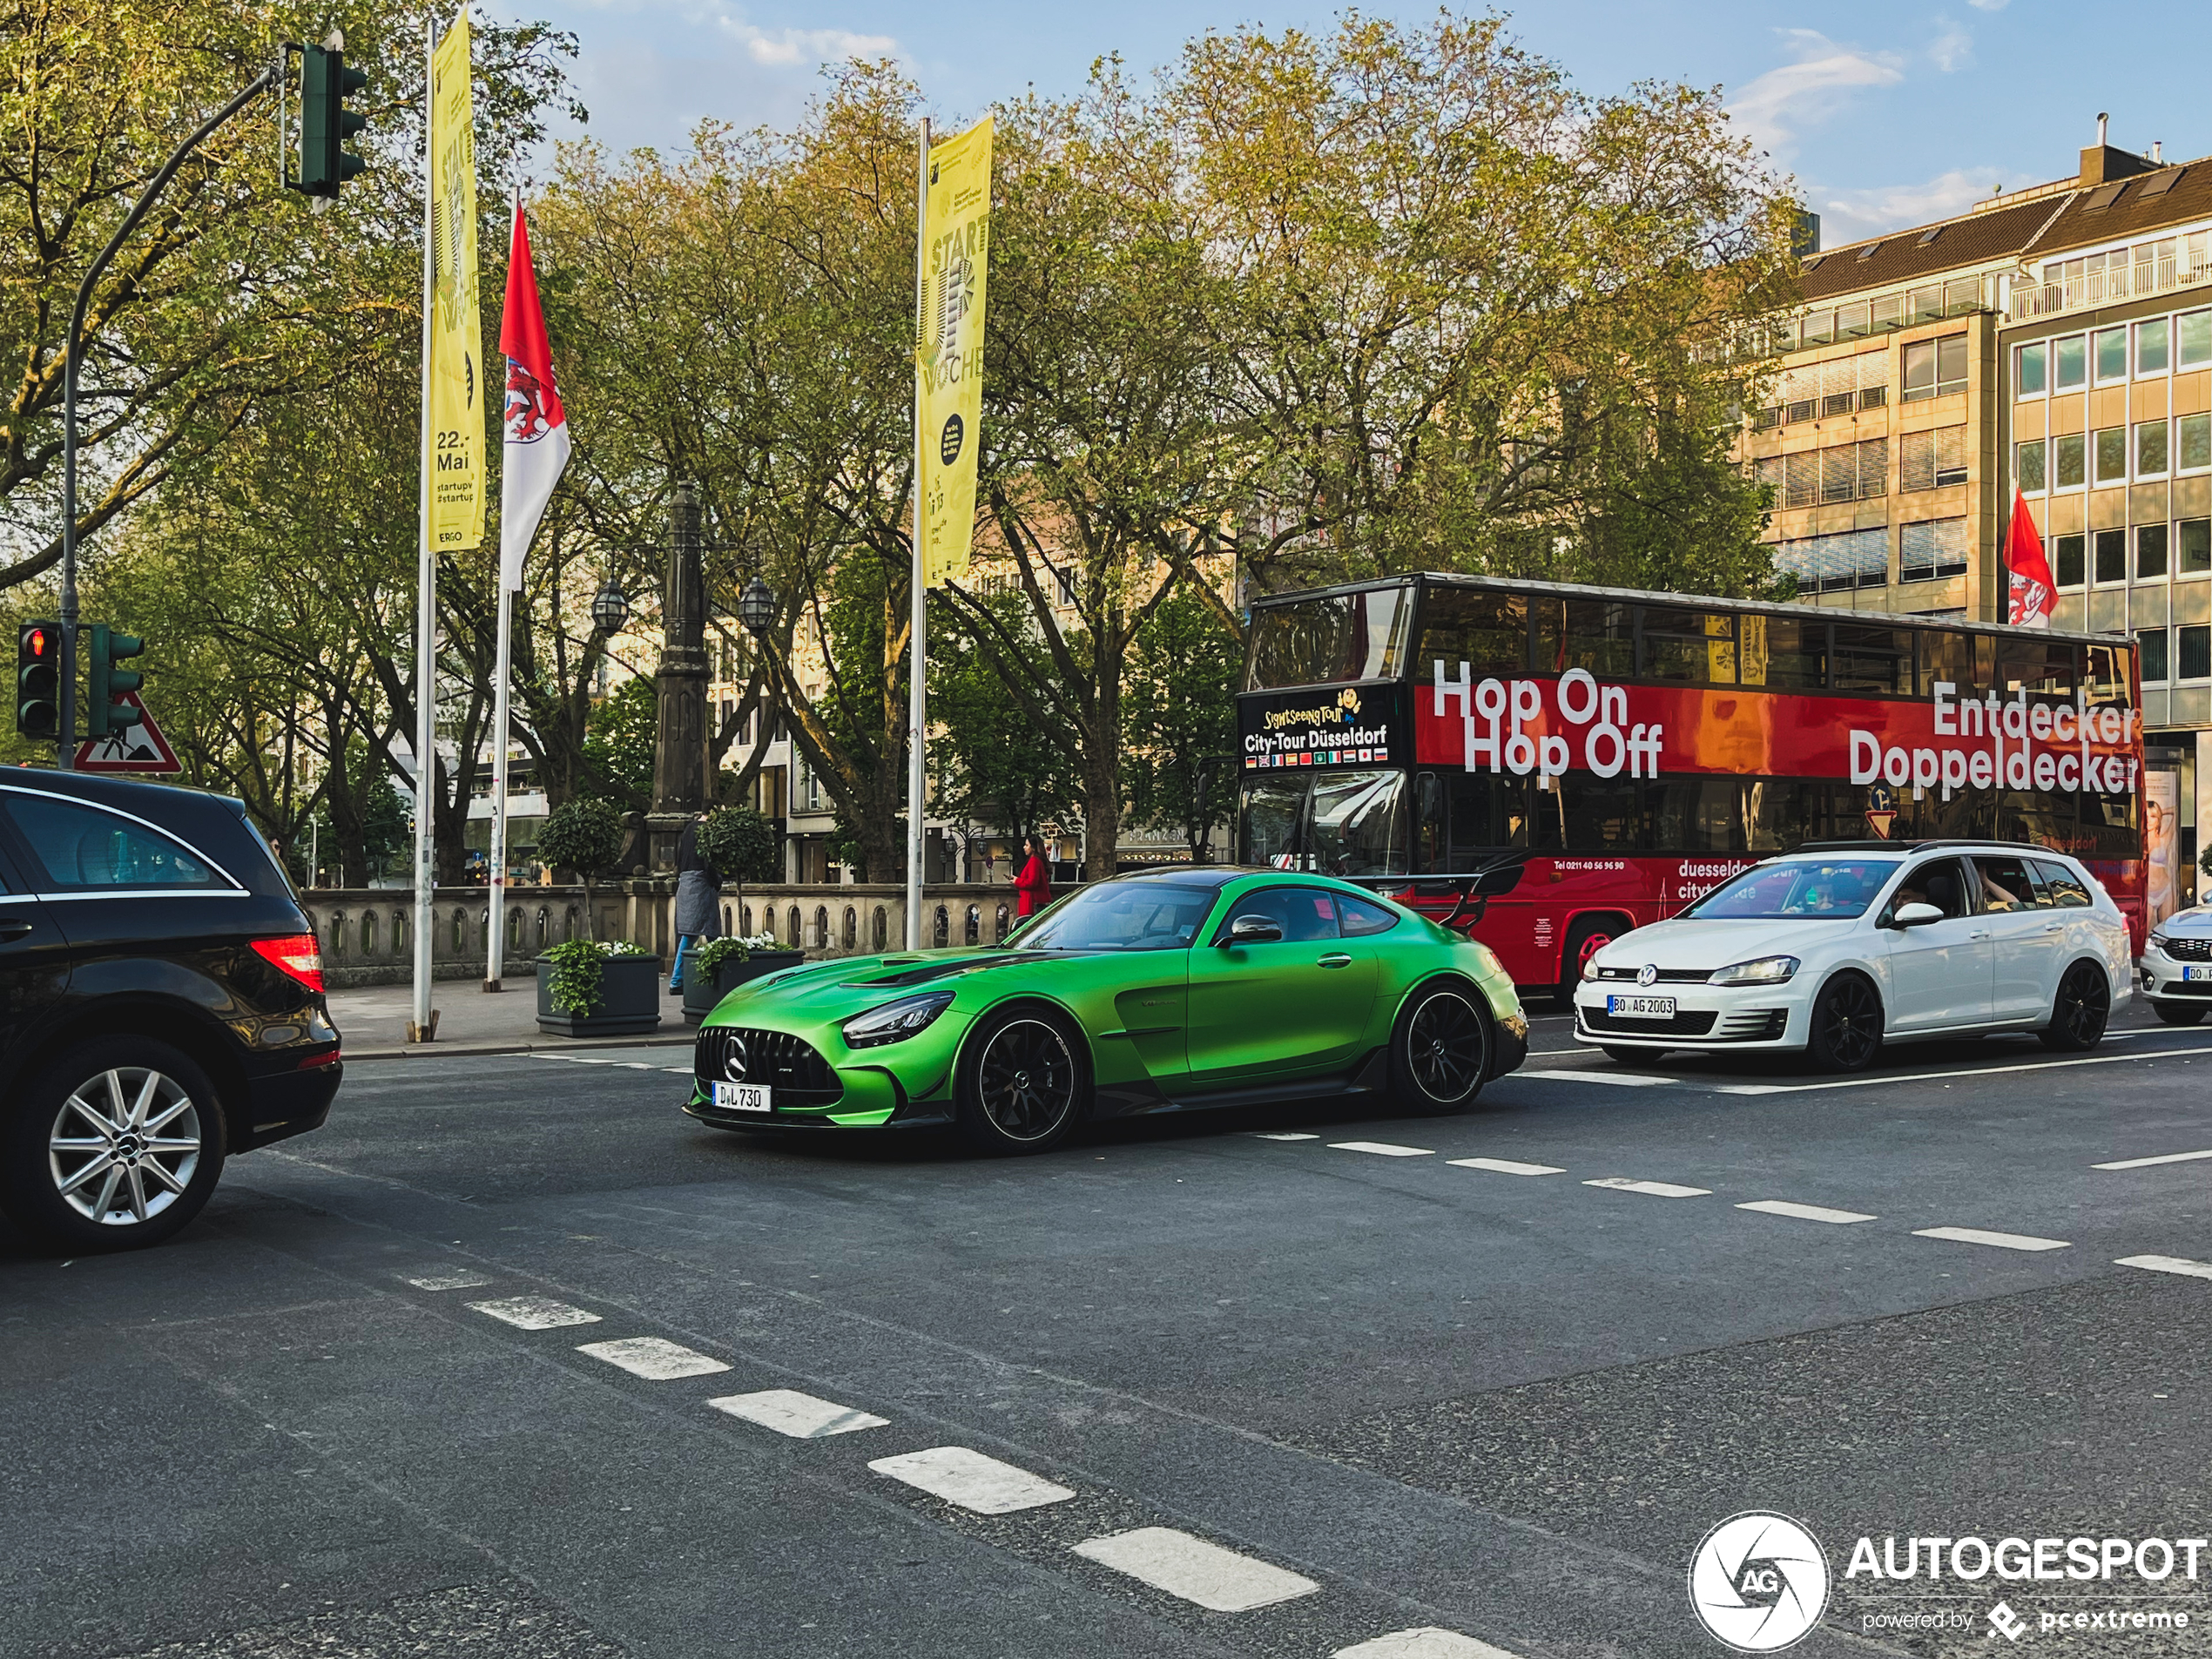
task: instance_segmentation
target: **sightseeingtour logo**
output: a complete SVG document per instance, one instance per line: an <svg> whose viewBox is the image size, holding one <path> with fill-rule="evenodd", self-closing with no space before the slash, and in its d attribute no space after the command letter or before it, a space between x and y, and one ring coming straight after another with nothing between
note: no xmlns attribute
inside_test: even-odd
<svg viewBox="0 0 2212 1659"><path fill-rule="evenodd" d="M1756 1510L1734 1515L1710 1530L1693 1555L1689 1574L1689 1595L1693 1608L1706 1630L1723 1643L1743 1653L1771 1653L1790 1647L1805 1636L1819 1621L1830 1598L1830 1571L1824 1550L1806 1527L1786 1516Z"/></svg>

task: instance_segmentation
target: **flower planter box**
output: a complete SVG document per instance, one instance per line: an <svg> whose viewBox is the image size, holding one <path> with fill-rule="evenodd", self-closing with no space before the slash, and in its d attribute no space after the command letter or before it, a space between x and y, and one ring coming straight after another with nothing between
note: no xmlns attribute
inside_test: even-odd
<svg viewBox="0 0 2212 1659"><path fill-rule="evenodd" d="M654 1032L660 1023L660 997L663 993L663 967L660 956L613 956L604 961L600 1002L590 1015L572 1014L555 1008L550 999L554 965L541 960L537 964L537 1024L543 1032L573 1037L636 1035Z"/></svg>
<svg viewBox="0 0 2212 1659"><path fill-rule="evenodd" d="M711 977L693 972L687 964L684 987L683 1016L687 1024L697 1025L729 994L747 981L803 964L804 952L798 950L753 950L745 959L725 961Z"/></svg>

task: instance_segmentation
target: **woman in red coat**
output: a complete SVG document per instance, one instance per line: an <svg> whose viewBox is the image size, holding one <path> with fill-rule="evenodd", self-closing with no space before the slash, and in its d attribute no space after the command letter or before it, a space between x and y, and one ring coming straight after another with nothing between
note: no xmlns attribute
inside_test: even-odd
<svg viewBox="0 0 2212 1659"><path fill-rule="evenodd" d="M1015 876L1014 885L1017 897L1017 918L1026 918L1043 909L1049 901L1050 875L1042 840L1035 835L1026 836L1023 842L1024 860Z"/></svg>

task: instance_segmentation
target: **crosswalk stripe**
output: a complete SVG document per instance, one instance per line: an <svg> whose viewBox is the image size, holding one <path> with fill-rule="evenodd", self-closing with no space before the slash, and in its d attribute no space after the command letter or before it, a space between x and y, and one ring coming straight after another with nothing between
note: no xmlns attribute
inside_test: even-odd
<svg viewBox="0 0 2212 1659"><path fill-rule="evenodd" d="M1510 1075L1517 1078L1537 1078L1616 1086L1638 1087L1667 1084L1681 1085L1685 1080L1624 1072L1604 1072L1572 1069L1527 1068Z"/></svg>
<svg viewBox="0 0 2212 1659"><path fill-rule="evenodd" d="M402 1282L425 1291L441 1291L483 1286L492 1282L489 1276L470 1270L462 1269L448 1270L423 1269L414 1274L400 1274Z"/></svg>
<svg viewBox="0 0 2212 1659"><path fill-rule="evenodd" d="M522 1329L538 1330L600 1322L601 1316L549 1298L538 1297L523 1297L468 1304L469 1308Z"/></svg>
<svg viewBox="0 0 2212 1659"><path fill-rule="evenodd" d="M2118 1259L2116 1264L2172 1274L2212 1279L2212 1264L2160 1255L2143 1255Z"/></svg>
<svg viewBox="0 0 2212 1659"><path fill-rule="evenodd" d="M1241 1612L1314 1593L1320 1588L1314 1581L1174 1529L1152 1527L1087 1540L1072 1547L1074 1552L1179 1598L1216 1612Z"/></svg>
<svg viewBox="0 0 2212 1659"><path fill-rule="evenodd" d="M1554 1175L1567 1172L1561 1168L1503 1159L1482 1157L1447 1160L1452 1166L1480 1170L1516 1176L1531 1177Z"/></svg>
<svg viewBox="0 0 2212 1659"><path fill-rule="evenodd" d="M888 1420L792 1390L773 1389L709 1399L706 1403L715 1409L792 1438L813 1439L887 1426Z"/></svg>
<svg viewBox="0 0 2212 1659"><path fill-rule="evenodd" d="M730 1365L658 1337L646 1336L579 1345L577 1351L610 1364L644 1379L667 1380L731 1370Z"/></svg>
<svg viewBox="0 0 2212 1659"><path fill-rule="evenodd" d="M1914 1231L1914 1236L1952 1242L1967 1243L2026 1251L2042 1251L2068 1248L2068 1242L2035 1237L1959 1227L1938 1227Z"/></svg>
<svg viewBox="0 0 2212 1659"><path fill-rule="evenodd" d="M1684 1198L1710 1195L1710 1190L1660 1182L1620 1177L1605 1177L1583 1181L1582 1185L1631 1192L1670 1198Z"/></svg>
<svg viewBox="0 0 2212 1659"><path fill-rule="evenodd" d="M1799 1219L1838 1224L1845 1224L1873 1221L1878 1217L1871 1215L1781 1200L1761 1200L1738 1204L1735 1207L1742 1210Z"/></svg>
<svg viewBox="0 0 2212 1659"><path fill-rule="evenodd" d="M1331 1143L1332 1150L1343 1150L1390 1157L1412 1157L1434 1156L1433 1150L1415 1148L1391 1143L1376 1142L1354 1141L1344 1143Z"/></svg>
<svg viewBox="0 0 2212 1659"><path fill-rule="evenodd" d="M1476 1639L1438 1627L1421 1627L1396 1631L1335 1651L1331 1659L1516 1659L1516 1656Z"/></svg>
<svg viewBox="0 0 2212 1659"><path fill-rule="evenodd" d="M967 1447L943 1447L872 1460L868 1468L977 1514L999 1514L1040 1507L1075 1497L1074 1491Z"/></svg>

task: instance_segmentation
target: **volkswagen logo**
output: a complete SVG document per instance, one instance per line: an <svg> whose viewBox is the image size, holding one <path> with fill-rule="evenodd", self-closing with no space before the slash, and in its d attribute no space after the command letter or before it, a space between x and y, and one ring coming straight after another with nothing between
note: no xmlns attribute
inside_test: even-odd
<svg viewBox="0 0 2212 1659"><path fill-rule="evenodd" d="M1637 970L1636 980L1640 986L1649 987L1656 981L1659 971L1655 964L1647 963Z"/></svg>
<svg viewBox="0 0 2212 1659"><path fill-rule="evenodd" d="M746 1048L743 1038L734 1033L727 1037L723 1065L726 1079L732 1082L743 1082L746 1079L749 1063Z"/></svg>
<svg viewBox="0 0 2212 1659"><path fill-rule="evenodd" d="M1689 1576L1689 1598L1699 1621L1715 1638L1739 1652L1770 1653L1794 1645L1815 1627L1826 1606L1830 1589L1829 1565L1819 1544L1802 1524L1779 1514L1749 1511L1730 1518L1708 1533L1693 1556Z"/></svg>

